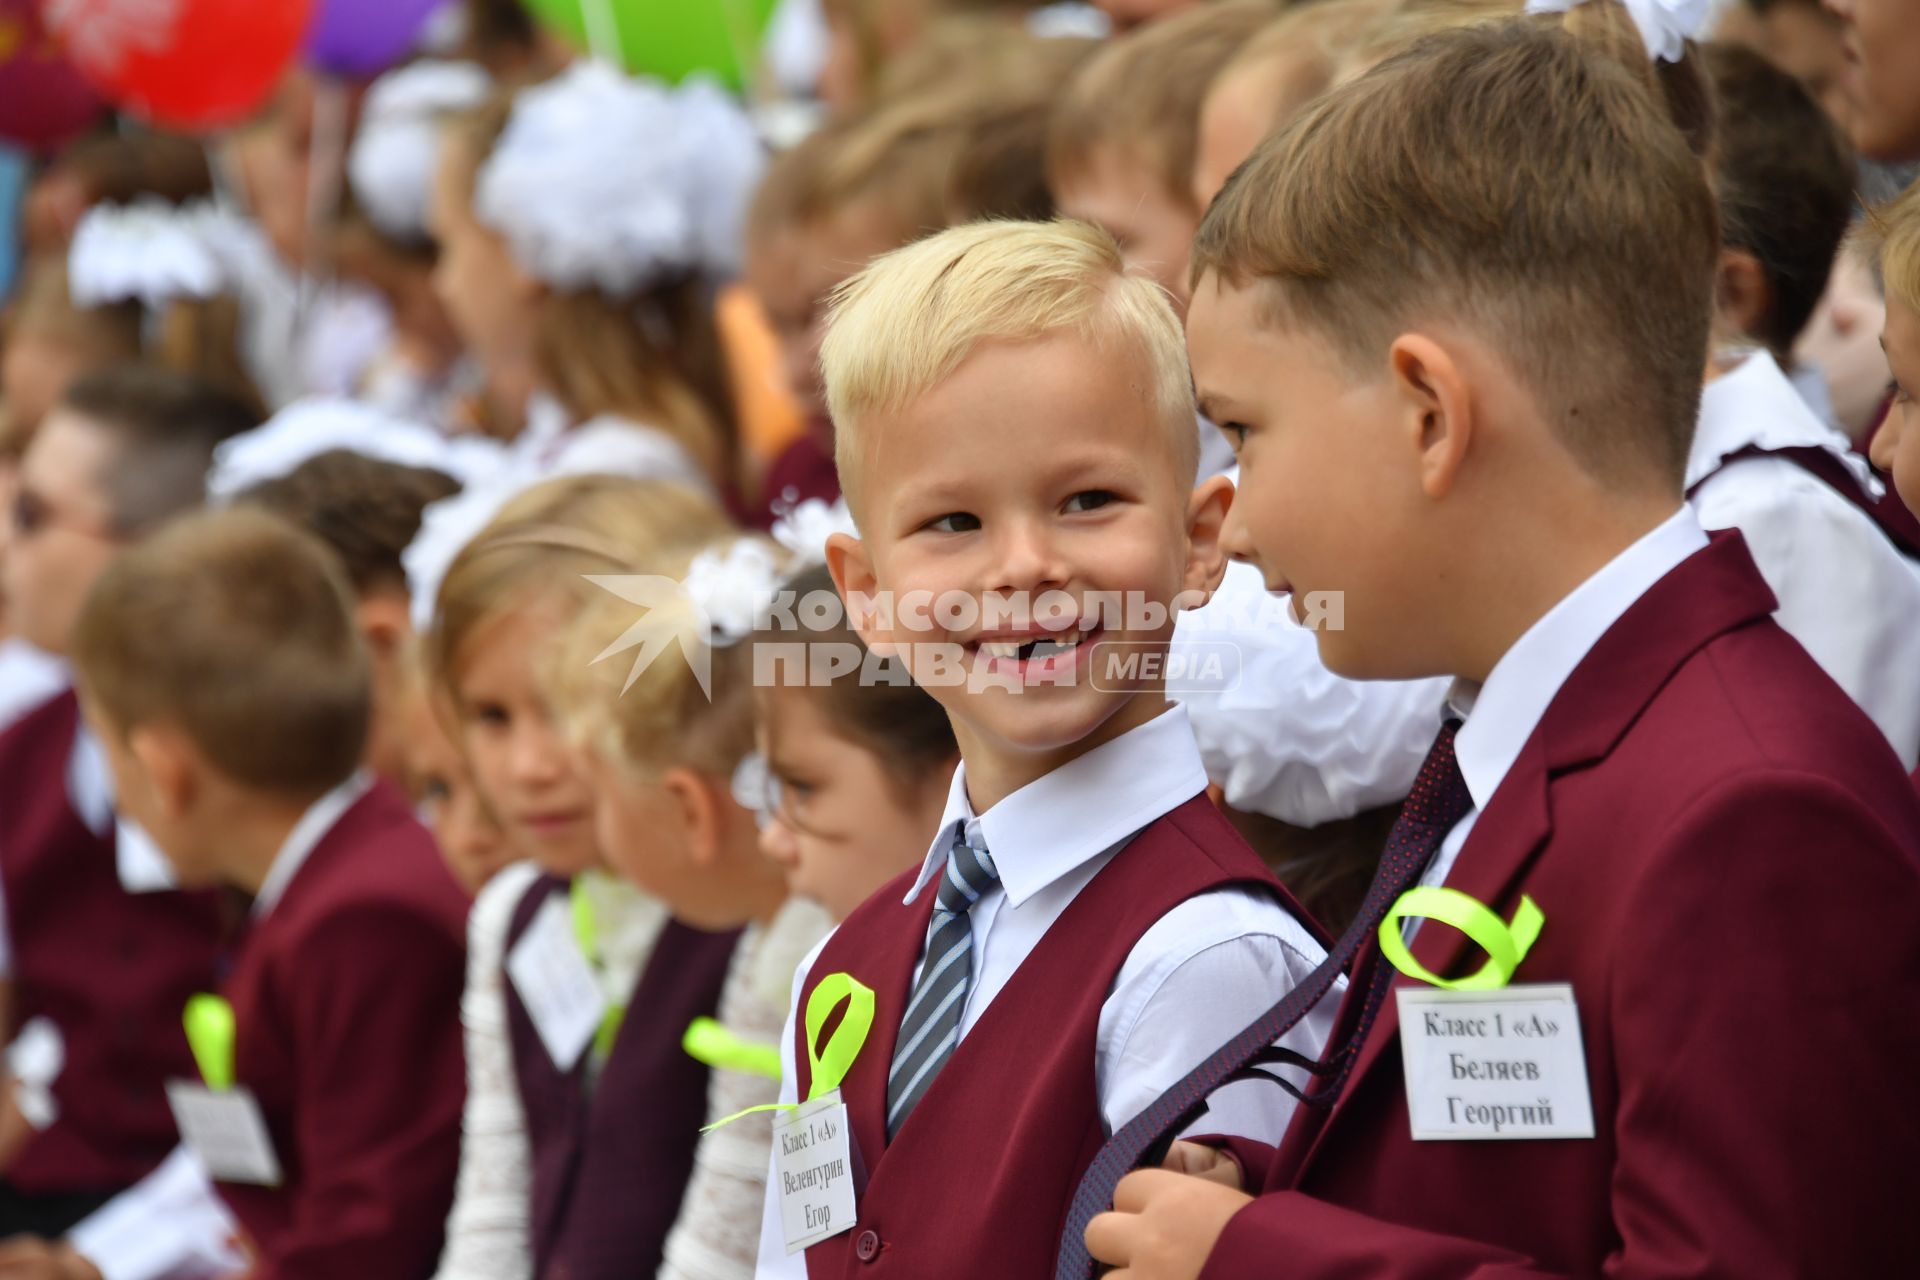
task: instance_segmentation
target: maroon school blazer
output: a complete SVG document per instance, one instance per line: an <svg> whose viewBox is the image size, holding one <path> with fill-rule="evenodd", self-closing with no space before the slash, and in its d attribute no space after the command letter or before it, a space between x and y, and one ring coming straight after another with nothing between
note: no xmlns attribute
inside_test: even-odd
<svg viewBox="0 0 1920 1280"><path fill-rule="evenodd" d="M1589 1141L1412 1141L1393 1001L1388 1000L1332 1113L1301 1113L1264 1173L1266 1192L1232 1219L1209 1259L1203 1280L1275 1275L1399 1277L1843 1277L1909 1274L1920 1251L1919 1114L1912 1085L1920 1040L1920 814L1901 763L1869 720L1770 617L1776 604L1737 533L1723 533L1661 580L1604 635L1567 681L1473 829L1448 882L1509 916L1524 892L1544 910L1545 926L1515 981L1572 983L1578 1002L1597 1136ZM1413 955L1435 973L1467 973L1482 959L1458 932L1429 925L1417 934Z"/></svg>
<svg viewBox="0 0 1920 1280"><path fill-rule="evenodd" d="M435 1271L457 1171L465 1080L459 1010L464 981L466 899L445 869L433 841L398 791L382 781L361 798L318 843L269 913L251 924L224 992L234 1007L236 1081L256 1093L286 1179L281 1188L217 1184L259 1255L250 1280L423 1280Z"/></svg>

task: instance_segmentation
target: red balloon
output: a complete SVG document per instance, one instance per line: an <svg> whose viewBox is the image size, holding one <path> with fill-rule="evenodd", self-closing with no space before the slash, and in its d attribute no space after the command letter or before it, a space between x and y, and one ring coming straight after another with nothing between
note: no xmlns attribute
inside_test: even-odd
<svg viewBox="0 0 1920 1280"><path fill-rule="evenodd" d="M0 0L0 139L40 152L51 151L85 131L104 112L104 105L66 58L57 41L44 29L35 0Z"/></svg>
<svg viewBox="0 0 1920 1280"><path fill-rule="evenodd" d="M70 59L105 96L125 110L161 126L182 131L211 131L244 120L264 103L303 41L313 0L41 0L46 23L64 42Z"/></svg>

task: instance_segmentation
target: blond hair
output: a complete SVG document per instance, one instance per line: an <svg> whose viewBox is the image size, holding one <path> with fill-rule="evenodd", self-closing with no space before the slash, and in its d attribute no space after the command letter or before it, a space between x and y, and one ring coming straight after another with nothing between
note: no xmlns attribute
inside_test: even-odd
<svg viewBox="0 0 1920 1280"><path fill-rule="evenodd" d="M645 609L613 596L591 601L571 622L547 665L543 685L569 739L605 760L639 774L657 773L676 766L690 767L711 777L725 779L754 745L751 643L707 643L708 674L704 688L679 640L694 619L691 602L682 595ZM707 553L725 554L737 541L750 540L777 556L777 548L759 536L734 534L703 543L680 542L657 548L645 571L683 581L696 559ZM655 656L636 669L635 661L650 640L663 645ZM609 653L619 641L638 642Z"/></svg>
<svg viewBox="0 0 1920 1280"><path fill-rule="evenodd" d="M985 222L956 227L883 256L835 290L820 356L829 410L836 427L836 463L850 496L857 492L858 461L869 449L862 437L870 416L898 411L945 380L982 342L1025 342L1064 330L1099 343L1126 344L1147 369L1150 392L1173 440L1177 462L1189 482L1198 468L1195 409L1181 326L1164 291L1146 278L1126 273L1118 246L1106 232L1083 222Z"/></svg>
<svg viewBox="0 0 1920 1280"><path fill-rule="evenodd" d="M1920 311L1920 182L1916 182L1895 198L1871 211L1861 237L1862 246L1869 251L1881 274L1887 295L1910 309Z"/></svg>
<svg viewBox="0 0 1920 1280"><path fill-rule="evenodd" d="M1056 192L1082 178L1102 151L1116 152L1147 164L1168 195L1185 207L1193 204L1192 182L1201 108L1214 77L1276 13L1272 0L1241 0L1187 10L1112 40L1095 55L1071 82L1056 108L1048 131L1046 163L1050 182Z"/></svg>
<svg viewBox="0 0 1920 1280"><path fill-rule="evenodd" d="M91 593L76 628L73 656L80 687L119 732L163 723L180 729L221 773L243 786L282 796L311 797L335 787L358 767L371 719L371 668L357 627L350 588L330 554L307 534L256 508L187 515L121 555Z"/></svg>
<svg viewBox="0 0 1920 1280"><path fill-rule="evenodd" d="M1600 477L1644 476L1650 462L1677 487L1689 449L1704 365L1719 237L1715 202L1702 166L1653 93L1643 48L1628 62L1548 24L1509 19L1436 35L1330 94L1257 151L1218 197L1195 238L1193 279L1212 273L1232 285L1260 282L1271 320L1326 337L1358 377L1374 377L1394 336L1412 324L1457 322L1491 340L1582 466Z"/></svg>
<svg viewBox="0 0 1920 1280"><path fill-rule="evenodd" d="M726 518L706 495L670 482L596 474L556 478L533 487L508 504L453 560L441 582L422 654L428 677L457 704L458 681L476 638L492 623L521 609L555 599L571 613L606 593L585 580L585 575L641 573L657 547L681 538L716 536L727 527Z"/></svg>

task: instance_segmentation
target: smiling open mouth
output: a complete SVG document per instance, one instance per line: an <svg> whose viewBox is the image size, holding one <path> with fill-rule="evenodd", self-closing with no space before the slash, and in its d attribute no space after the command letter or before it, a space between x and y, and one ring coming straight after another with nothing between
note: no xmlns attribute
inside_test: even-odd
<svg viewBox="0 0 1920 1280"><path fill-rule="evenodd" d="M1105 628L1083 628L1030 637L979 641L974 645L979 661L988 672L1027 678L1059 675L1078 667Z"/></svg>

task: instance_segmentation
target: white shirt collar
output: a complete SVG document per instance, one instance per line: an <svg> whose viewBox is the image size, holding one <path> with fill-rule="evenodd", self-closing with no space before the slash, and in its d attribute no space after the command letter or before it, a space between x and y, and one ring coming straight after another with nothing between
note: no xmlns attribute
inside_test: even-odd
<svg viewBox="0 0 1920 1280"><path fill-rule="evenodd" d="M148 834L130 820L117 816L113 780L104 749L83 719L78 722L68 762L66 780L69 801L77 817L99 839L113 834L117 874L123 888L130 893L158 892L177 888L177 880L170 863Z"/></svg>
<svg viewBox="0 0 1920 1280"><path fill-rule="evenodd" d="M1705 385L1684 484L1689 491L1713 473L1731 455L1750 446L1768 450L1811 446L1826 450L1844 464L1868 496L1878 498L1882 491L1867 462L1853 450L1846 436L1817 416L1772 356L1763 350L1750 353L1739 365Z"/></svg>
<svg viewBox="0 0 1920 1280"><path fill-rule="evenodd" d="M1640 597L1688 557L1707 545L1707 538L1690 507L1685 506L1626 549L1537 620L1501 658L1479 688L1458 682L1448 701L1454 713L1465 717L1455 743L1457 758L1476 809L1484 809L1562 686L1599 640Z"/></svg>
<svg viewBox="0 0 1920 1280"><path fill-rule="evenodd" d="M975 815L967 794L964 762L955 772L943 817L918 878L903 900L910 905L925 885L944 871L956 824L965 823L970 838L982 841L991 855L1010 904L1016 908L1033 895L1206 789L1208 781L1185 707L1176 703L1154 718L1020 788L981 815Z"/></svg>
<svg viewBox="0 0 1920 1280"><path fill-rule="evenodd" d="M374 776L363 768L313 803L290 831L269 869L254 900L252 912L256 919L265 917L277 903L314 849L374 784Z"/></svg>

